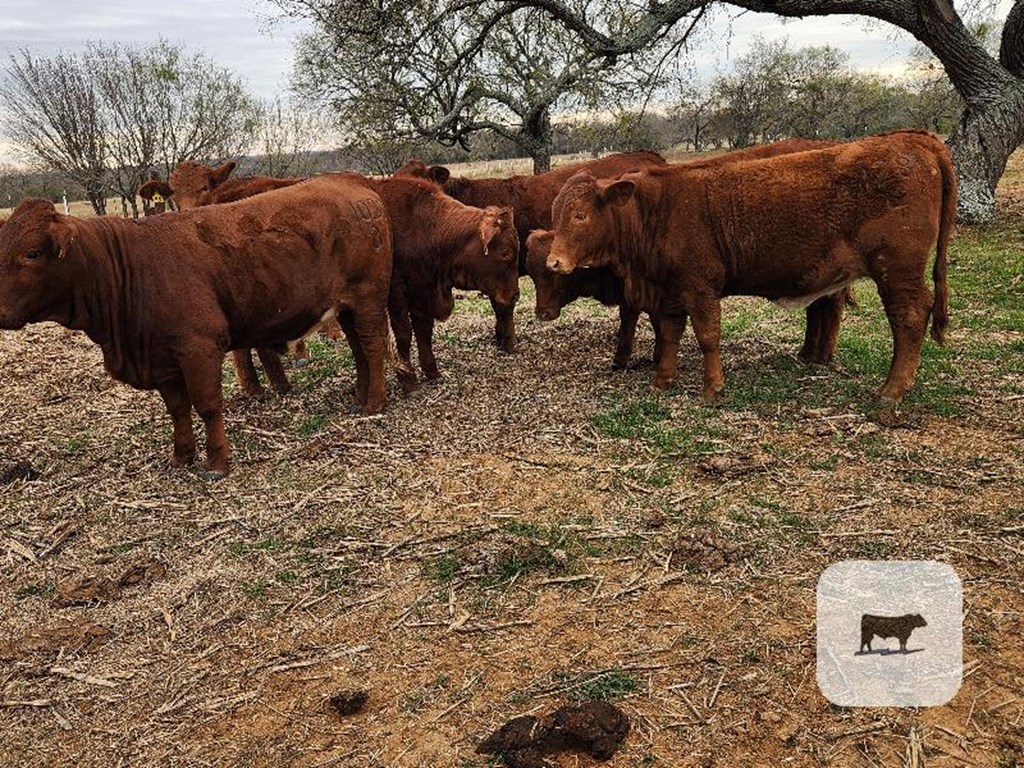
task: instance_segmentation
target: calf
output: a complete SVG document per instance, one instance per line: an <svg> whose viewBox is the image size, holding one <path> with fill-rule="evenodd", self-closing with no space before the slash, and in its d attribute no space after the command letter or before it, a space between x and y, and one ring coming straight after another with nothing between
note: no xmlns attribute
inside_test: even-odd
<svg viewBox="0 0 1024 768"><path fill-rule="evenodd" d="M101 347L109 374L139 389L157 389L174 421L173 466L189 465L197 454L190 413L194 407L206 425L206 479L222 478L228 472L229 448L222 417L221 371L224 353L229 349L278 346L299 337L322 318L336 313L351 345L357 369L356 398L364 413L377 413L385 404L384 357L387 340L387 298L392 266L391 232L381 199L363 181L345 176L323 176L305 183L214 208L166 214L137 221L109 218L81 220L60 214L45 200L23 201L0 232L0 328L18 329L29 323L49 320L84 332Z"/></svg>
<svg viewBox="0 0 1024 768"><path fill-rule="evenodd" d="M304 180L300 178L277 178L265 176L250 176L229 178L237 165L233 160L214 168L194 161L183 161L170 174L170 188L180 210L237 201L265 192L291 186ZM253 362L251 348L232 351L232 359L240 387L250 397L262 397L263 389ZM282 394L287 393L291 388L278 354L271 349L255 349L274 390ZM307 335L322 331L335 340L341 338L341 330L335 319L329 319L311 329ZM308 363L308 352L303 338L289 343L297 365Z"/></svg>
<svg viewBox="0 0 1024 768"><path fill-rule="evenodd" d="M956 208L956 181L948 151L939 139L922 132L900 132L818 150L704 168L682 165L653 169L603 182L582 171L567 182L553 204L555 236L547 266L564 274L579 266L610 266L625 278L625 300L636 308L659 314L664 351L652 386L664 390L676 377L676 355L685 315L690 317L704 359L703 399L715 401L724 385L720 354L720 299L730 295L758 295L788 306L805 306L868 276L876 283L893 333L894 351L889 376L877 394L887 400L900 400L913 383L929 318L934 340L944 344L947 321L947 248ZM933 244L938 248L933 270L936 293L934 300L923 278Z"/></svg>
<svg viewBox="0 0 1024 768"><path fill-rule="evenodd" d="M908 640L915 628L928 626L926 620L919 614L908 614L898 617L889 617L863 614L861 620L861 644L858 653L864 652L865 645L869 654L872 650L871 643L874 636L884 639L894 637L899 640L900 650L905 653Z"/></svg>
<svg viewBox="0 0 1024 768"><path fill-rule="evenodd" d="M417 160L409 161L395 172L396 176L410 175L429 179L441 185L447 194L468 205L484 208L488 206L511 207L514 211L519 240L524 245L532 229L551 229L551 204L565 181L578 171L587 170L599 177L612 177L623 173L648 167L665 165L665 160L657 153L641 151L611 155L582 163L560 167L546 173L528 176L514 176L506 178L480 178L452 177L445 166L428 166ZM519 275L527 274L525 248L519 253Z"/></svg>

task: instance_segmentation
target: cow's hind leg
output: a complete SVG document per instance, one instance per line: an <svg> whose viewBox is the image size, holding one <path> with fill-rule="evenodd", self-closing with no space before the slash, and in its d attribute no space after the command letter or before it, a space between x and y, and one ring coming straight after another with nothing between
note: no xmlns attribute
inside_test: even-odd
<svg viewBox="0 0 1024 768"><path fill-rule="evenodd" d="M878 397L884 401L899 401L913 385L930 316L933 298L921 275L914 278L878 284L879 290L893 336L893 356L888 378L878 392Z"/></svg>
<svg viewBox="0 0 1024 768"><path fill-rule="evenodd" d="M191 413L191 402L184 384L169 386L163 386L159 390L173 423L173 447L172 467L183 467L190 464L195 460L196 452L196 441L192 426Z"/></svg>
<svg viewBox="0 0 1024 768"><path fill-rule="evenodd" d="M495 334L495 344L499 350L510 353L514 351L515 345L514 312L514 304L510 306L497 303L493 298L490 303L496 316Z"/></svg>
<svg viewBox="0 0 1024 768"><path fill-rule="evenodd" d="M254 398L261 398L264 394L264 390L259 380L257 372L253 362L250 349L238 349L231 352L233 364L239 384L245 394Z"/></svg>
<svg viewBox="0 0 1024 768"><path fill-rule="evenodd" d="M206 434L206 448L207 456L202 477L207 480L221 479L228 474L230 451L223 419L223 401L221 387L221 363L224 352L212 345L208 349L191 351L181 364L189 399L204 423Z"/></svg>
<svg viewBox="0 0 1024 768"><path fill-rule="evenodd" d="M363 395L361 399L363 413L367 415L379 413L384 407L386 400L385 361L387 342L388 326L386 306L382 305L355 311L353 320L354 330L360 344L364 383L362 389Z"/></svg>
<svg viewBox="0 0 1024 768"><path fill-rule="evenodd" d="M627 367L634 347L636 328L640 312L624 304L619 306L619 313L620 321L617 340L617 345L612 365L612 370L620 370Z"/></svg>
<svg viewBox="0 0 1024 768"><path fill-rule="evenodd" d="M367 358L363 348L362 340L356 330L354 315L351 310L346 309L338 311L337 318L344 334L349 343L356 369L356 377L355 398L358 406L363 409L366 405L369 376Z"/></svg>
<svg viewBox="0 0 1024 768"><path fill-rule="evenodd" d="M845 289L831 295L819 298L806 308L807 324L804 343L799 355L801 359L814 364L825 365L831 362L834 357L838 342L838 335L847 293Z"/></svg>
<svg viewBox="0 0 1024 768"><path fill-rule="evenodd" d="M724 387L724 373L722 368L720 347L721 341L721 304L718 298L711 296L701 296L688 307L693 328L703 359L703 378L702 399L709 403L715 402ZM675 368L675 350L676 346L672 351L672 367ZM670 351L667 347L666 354Z"/></svg>
<svg viewBox="0 0 1024 768"><path fill-rule="evenodd" d="M265 371L274 389L280 394L286 394L291 390L292 386L288 379L279 354L273 350L268 348L257 348L256 352Z"/></svg>

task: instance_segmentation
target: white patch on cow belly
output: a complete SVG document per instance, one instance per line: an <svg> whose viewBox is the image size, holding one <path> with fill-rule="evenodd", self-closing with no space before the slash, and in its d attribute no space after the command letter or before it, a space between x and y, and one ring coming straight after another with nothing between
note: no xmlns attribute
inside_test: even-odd
<svg viewBox="0 0 1024 768"><path fill-rule="evenodd" d="M790 297L780 297L772 301L780 307L788 309L804 309L818 299L835 293L846 288L856 282L858 278L853 278L836 283L816 293L802 296Z"/></svg>
<svg viewBox="0 0 1024 768"><path fill-rule="evenodd" d="M336 318L336 308L331 308L325 312L319 321L310 328L298 339L287 342L287 350L290 355L294 355L296 349L298 344L306 339L320 330L323 325L328 321Z"/></svg>

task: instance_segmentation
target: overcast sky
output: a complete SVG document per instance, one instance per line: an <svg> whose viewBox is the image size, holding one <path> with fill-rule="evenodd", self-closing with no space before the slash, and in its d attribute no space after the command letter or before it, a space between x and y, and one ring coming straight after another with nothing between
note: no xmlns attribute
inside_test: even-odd
<svg viewBox="0 0 1024 768"><path fill-rule="evenodd" d="M271 98L287 89L294 39L306 26L302 22L282 21L276 8L265 0L108 0L98 4L79 0L4 0L0 21L0 62L6 63L9 54L23 47L42 54L78 50L89 40L129 43L149 43L161 37L197 48L242 76L256 96ZM899 72L914 42L908 35L880 22L869 23L860 17L826 17L784 21L772 16L743 12L730 5L717 12L711 32L705 33L693 56L698 73L710 76L728 68L729 61L746 53L755 34L771 39L788 37L793 47L831 44L849 53L854 67L892 73ZM998 0L1000 18L1004 18L1013 0ZM0 145L0 161L4 153Z"/></svg>

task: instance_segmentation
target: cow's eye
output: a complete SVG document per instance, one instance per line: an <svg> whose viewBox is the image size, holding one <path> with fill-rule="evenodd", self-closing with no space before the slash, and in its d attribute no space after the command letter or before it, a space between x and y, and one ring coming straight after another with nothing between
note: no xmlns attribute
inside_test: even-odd
<svg viewBox="0 0 1024 768"><path fill-rule="evenodd" d="M583 211L577 211L574 215L574 220L578 222L586 221L588 215Z"/></svg>
<svg viewBox="0 0 1024 768"><path fill-rule="evenodd" d="M36 250L32 250L26 254L25 258L29 260L36 260L40 257L40 252Z"/></svg>

